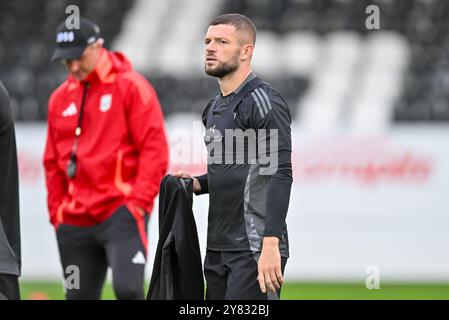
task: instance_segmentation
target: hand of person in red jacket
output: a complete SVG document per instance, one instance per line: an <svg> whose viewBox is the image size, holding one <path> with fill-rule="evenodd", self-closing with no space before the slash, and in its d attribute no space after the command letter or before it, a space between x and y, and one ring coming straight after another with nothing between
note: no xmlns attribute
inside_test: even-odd
<svg viewBox="0 0 449 320"><path fill-rule="evenodd" d="M128 202L127 206L129 211L136 217L137 215L143 218L146 214L146 211L141 207L137 204L133 202Z"/></svg>

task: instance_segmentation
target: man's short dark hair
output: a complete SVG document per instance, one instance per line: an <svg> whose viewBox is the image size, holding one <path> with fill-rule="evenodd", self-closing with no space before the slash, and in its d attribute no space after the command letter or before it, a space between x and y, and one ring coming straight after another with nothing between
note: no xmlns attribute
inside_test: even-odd
<svg viewBox="0 0 449 320"><path fill-rule="evenodd" d="M248 38L254 45L256 41L256 28L253 22L247 17L243 15L235 13L231 13L229 14L224 14L217 17L212 20L209 24L209 26L218 25L230 25L235 26L236 30L248 36Z"/></svg>

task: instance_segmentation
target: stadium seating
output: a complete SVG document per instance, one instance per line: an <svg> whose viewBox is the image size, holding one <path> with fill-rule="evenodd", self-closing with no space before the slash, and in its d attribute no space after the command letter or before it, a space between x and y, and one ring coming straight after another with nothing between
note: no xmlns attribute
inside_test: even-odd
<svg viewBox="0 0 449 320"><path fill-rule="evenodd" d="M324 35L337 31L354 31L365 37L370 33L365 27L365 8L372 3L379 6L381 14L381 31L393 31L402 35L409 42L411 56L399 89L400 96L395 99L391 117L396 122L425 121L449 121L449 106L447 102L449 97L449 42L447 20L449 16L449 2L444 0L404 0L382 1L347 0L282 0L276 1L232 0L227 2L226 12L240 12L249 16L254 20L260 31L267 30L275 32L280 36L287 34L291 35L300 31L309 31L320 35ZM387 59L382 60L387 63Z"/></svg>
<svg viewBox="0 0 449 320"><path fill-rule="evenodd" d="M10 94L16 119L25 121L46 120L47 104L50 93L65 79L66 74L62 64L49 62L54 45L54 35L57 25L66 18L65 9L70 4L79 6L81 12L86 12L86 16L95 20L102 26L102 35L109 44L120 30L122 20L129 8L133 5L133 1L107 0L97 0L93 1L83 0L48 0L44 1L19 0L15 1L0 1L0 78L4 83Z"/></svg>
<svg viewBox="0 0 449 320"><path fill-rule="evenodd" d="M0 78L11 93L16 119L26 121L45 120L48 96L65 77L65 71L60 64L48 63L54 46L53 39L55 27L64 18L65 7L70 4L78 5L82 13L98 22L106 40L106 46L124 51L130 57L134 64L156 87L166 115L179 111L201 112L206 101L219 92L216 82L202 73L202 37L210 18L222 13L239 12L250 17L258 27L258 39L254 62L256 72L273 84L288 100L295 118L305 125L331 126L345 119L358 128L377 118L380 127L387 122L432 122L449 121L449 41L448 32L449 2L445 0L312 0L212 0L206 7L201 0L177 1L133 0L49 0L43 1L17 0L0 2ZM372 3L378 5L381 13L381 31L368 31L365 26L365 8ZM356 81L364 85L362 93L354 89ZM325 70L330 64L328 57L335 59L331 70ZM320 81L328 81L321 88ZM338 98L332 95L340 92ZM375 96L384 98L369 99Z"/></svg>

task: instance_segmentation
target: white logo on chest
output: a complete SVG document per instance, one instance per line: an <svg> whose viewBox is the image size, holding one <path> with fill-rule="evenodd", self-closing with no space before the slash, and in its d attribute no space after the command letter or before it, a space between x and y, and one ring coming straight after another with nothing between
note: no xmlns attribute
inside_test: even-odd
<svg viewBox="0 0 449 320"><path fill-rule="evenodd" d="M64 117L68 117L73 116L77 114L77 109L75 103L72 102L62 113L63 118Z"/></svg>
<svg viewBox="0 0 449 320"><path fill-rule="evenodd" d="M112 94L105 94L107 95L103 95L100 100L100 104L99 108L101 112L106 112L111 108L112 102Z"/></svg>

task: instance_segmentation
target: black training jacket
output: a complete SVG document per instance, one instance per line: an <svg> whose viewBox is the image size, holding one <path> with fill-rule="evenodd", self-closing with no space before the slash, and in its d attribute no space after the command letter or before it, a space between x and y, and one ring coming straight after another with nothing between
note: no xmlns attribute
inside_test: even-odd
<svg viewBox="0 0 449 320"><path fill-rule="evenodd" d="M159 200L159 240L149 290L147 294L147 300L176 300L180 299L199 300L204 300L204 283L200 250L196 225L192 211L193 195L192 179L179 179L170 175L166 175L161 182Z"/></svg>
<svg viewBox="0 0 449 320"><path fill-rule="evenodd" d="M261 252L263 237L274 236L280 239L279 245L280 253L283 257L288 257L289 251L286 219L289 203L292 182L291 143L291 115L287 103L273 87L251 73L237 90L226 96L219 95L210 101L204 110L202 119L206 130L204 138L208 153L207 174L197 177L201 187L200 194L209 193L208 232L207 249L215 251L244 251Z"/></svg>
<svg viewBox="0 0 449 320"><path fill-rule="evenodd" d="M21 267L20 225L19 216L19 196L18 167L14 125L12 111L9 102L8 93L0 81L0 274L5 274L19 276Z"/></svg>

